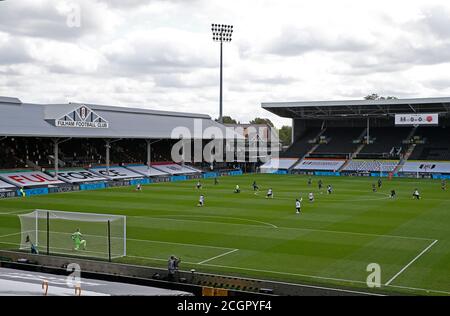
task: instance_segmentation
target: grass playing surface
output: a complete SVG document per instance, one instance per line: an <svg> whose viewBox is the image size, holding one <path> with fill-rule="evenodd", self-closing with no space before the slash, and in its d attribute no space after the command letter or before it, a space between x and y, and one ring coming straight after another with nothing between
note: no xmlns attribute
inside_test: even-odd
<svg viewBox="0 0 450 316"><path fill-rule="evenodd" d="M307 177L295 175L246 175L219 178L219 185L214 185L214 180L202 180L203 190L194 188L197 180L145 185L142 192L136 192L133 187L56 194L41 196L0 200L0 249L14 249L19 242L20 225L17 214L40 209L127 215L127 257L114 261L154 266L167 267L167 257L173 254L182 259L181 270L194 268L198 271L328 286L343 285L367 290L366 279L369 274L366 270L368 264L377 262L381 267L382 289L402 293L450 295L450 192L441 190L440 181L432 180L404 179L383 180L383 188L374 193L371 186L375 178L321 177L325 186L332 183L334 191L331 195L320 193L317 187L318 177L313 177L313 186L308 186ZM302 212L299 216L295 212L295 199L303 196ZM420 191L422 200L412 200L412 192L417 187ZM251 185L255 179L261 190L258 195L254 194ZM196 207L201 193L205 194L205 207ZM274 199L265 199L266 190L273 187ZM316 200L311 204L306 197L309 192L314 192ZM397 199L390 199L388 195L392 187L397 193ZM237 183L242 189L240 195L232 192Z"/></svg>

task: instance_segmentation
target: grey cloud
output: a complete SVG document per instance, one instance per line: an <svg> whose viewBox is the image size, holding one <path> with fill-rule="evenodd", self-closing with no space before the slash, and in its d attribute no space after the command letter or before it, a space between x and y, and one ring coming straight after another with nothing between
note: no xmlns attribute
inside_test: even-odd
<svg viewBox="0 0 450 316"><path fill-rule="evenodd" d="M424 15L424 19L418 22L425 25L431 33L443 39L447 40L450 35L450 13L448 9L444 7L440 6L433 6L435 7L430 7L423 10Z"/></svg>
<svg viewBox="0 0 450 316"><path fill-rule="evenodd" d="M153 80L158 87L169 88L190 88L188 89L197 88L206 88L214 86L218 86L218 78L213 78L208 75L202 77L194 78L190 78L190 76L184 76L181 74L158 74L153 76Z"/></svg>
<svg viewBox="0 0 450 316"><path fill-rule="evenodd" d="M281 76L275 76L265 77L255 78L248 81L250 82L259 84L278 85L285 85L293 83L297 81L297 79L293 77L285 76L279 75Z"/></svg>
<svg viewBox="0 0 450 316"><path fill-rule="evenodd" d="M0 55L0 65L6 65L19 64L28 62L32 61L32 57L31 57L27 48L25 44L22 40L18 39L10 39L3 43L0 42L0 51L2 52Z"/></svg>
<svg viewBox="0 0 450 316"><path fill-rule="evenodd" d="M131 9L132 9L144 6L155 3L165 3L186 4L190 4L201 1L199 0L97 0L100 2L107 4L109 8Z"/></svg>
<svg viewBox="0 0 450 316"><path fill-rule="evenodd" d="M162 41L160 40L142 39L126 43L132 48L119 51L105 51L105 55L110 64L109 67L112 72L126 76L140 74L185 73L195 69L216 67L217 62L205 56L202 51L195 51L195 48L182 47L182 45L175 42Z"/></svg>
<svg viewBox="0 0 450 316"><path fill-rule="evenodd" d="M442 90L449 89L450 87L450 79L436 79L434 80L430 80L423 83L424 86L437 90Z"/></svg>
<svg viewBox="0 0 450 316"><path fill-rule="evenodd" d="M366 50L371 47L371 43L367 40L358 39L345 34L338 34L338 36L328 37L311 29L300 29L293 27L287 27L289 28L284 28L282 33L270 42L266 50L269 53L282 56L294 56L301 55L308 52L313 51L341 52L345 51L352 52L357 52Z"/></svg>
<svg viewBox="0 0 450 316"><path fill-rule="evenodd" d="M56 2L48 0L44 1L36 1L24 0L22 1L8 1L4 3L0 3L0 31L15 35L63 40L72 40L91 33L99 28L99 17L101 17L88 2L74 2L80 4L81 8L81 27L69 27L67 23L68 15L57 10Z"/></svg>
<svg viewBox="0 0 450 316"><path fill-rule="evenodd" d="M388 73L402 71L417 65L433 65L450 62L450 42L435 42L434 45L418 47L414 47L410 40L405 38L399 38L389 43L385 43L363 54L347 53L337 54L337 59L342 63L347 64L347 69L336 71L335 74L348 75L361 75L375 73Z"/></svg>

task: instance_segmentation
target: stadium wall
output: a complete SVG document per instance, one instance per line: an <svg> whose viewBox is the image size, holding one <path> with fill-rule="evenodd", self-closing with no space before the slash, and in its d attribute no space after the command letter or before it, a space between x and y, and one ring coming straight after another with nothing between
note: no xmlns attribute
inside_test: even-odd
<svg viewBox="0 0 450 316"><path fill-rule="evenodd" d="M108 180L96 182L73 184L63 184L46 187L40 187L36 188L24 189L26 196L44 195L48 194L66 192L80 191L93 190L97 190L116 187L135 186L138 184L147 184L167 182L185 181L195 179L203 179L226 176L237 176L243 174L242 170L235 170L231 171L211 172L200 174L195 174L171 176L167 176L145 177L137 179L123 180ZM0 199L18 197L22 196L21 192L16 187L11 189L7 189L0 191Z"/></svg>
<svg viewBox="0 0 450 316"><path fill-rule="evenodd" d="M66 275L70 273L65 268L70 263L77 263L80 267L84 278L101 279L120 282L154 286L162 288L178 290L189 292L201 297L204 287L226 289L229 296L295 295L300 296L349 296L376 295L383 292L376 290L369 292L347 288L338 288L322 287L311 285L297 284L231 276L187 271L179 270L175 281L166 281L167 275L167 269L107 262L81 258L41 255L35 255L23 252L7 251L0 250L0 266L4 267ZM26 262L19 264L18 259Z"/></svg>

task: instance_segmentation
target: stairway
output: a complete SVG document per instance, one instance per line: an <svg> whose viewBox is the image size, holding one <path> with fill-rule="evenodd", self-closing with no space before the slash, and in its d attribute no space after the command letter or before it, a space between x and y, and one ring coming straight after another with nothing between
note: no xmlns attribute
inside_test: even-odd
<svg viewBox="0 0 450 316"><path fill-rule="evenodd" d="M288 172L295 168L295 166L297 166L303 159L308 157L309 155L310 154L316 150L320 144L317 144L311 148L304 156L299 158L296 163L291 166L288 170Z"/></svg>
<svg viewBox="0 0 450 316"><path fill-rule="evenodd" d="M396 167L393 172L394 174L398 172L402 168L404 164L409 158L413 152L416 146L416 144L411 144L406 152L404 156L400 161L398 165Z"/></svg>
<svg viewBox="0 0 450 316"><path fill-rule="evenodd" d="M351 158L352 159L356 157L361 151L365 146L367 144L363 143L354 151L356 152L352 153Z"/></svg>

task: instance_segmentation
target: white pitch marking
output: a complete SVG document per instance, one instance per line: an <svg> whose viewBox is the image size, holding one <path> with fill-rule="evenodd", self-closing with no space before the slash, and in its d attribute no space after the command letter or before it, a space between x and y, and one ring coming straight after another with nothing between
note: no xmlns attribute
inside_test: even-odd
<svg viewBox="0 0 450 316"><path fill-rule="evenodd" d="M198 263L200 265L213 260L224 256L235 252L239 250L240 249L236 249L232 250L222 254L216 256L205 260Z"/></svg>
<svg viewBox="0 0 450 316"><path fill-rule="evenodd" d="M423 240L432 241L435 239L429 238L416 237L393 235L382 235L376 234L355 232L339 231L329 230L315 229L305 228L291 227L277 226L278 229L284 229L302 231L320 232L327 233L344 234L365 236L372 237L379 237L394 238L414 240ZM188 221L204 223L210 223L228 225L237 225L253 227L264 227L262 226L235 223L213 222L207 221L203 221L191 219L176 219L160 217L144 216L128 216L130 217L152 219L161 219L175 221ZM172 216L170 215L164 215L167 216ZM184 216L183 214L179 216ZM210 217L215 217L214 215Z"/></svg>
<svg viewBox="0 0 450 316"><path fill-rule="evenodd" d="M435 240L418 255L412 260L396 274L388 281L385 284L385 286L387 286L391 283L403 272L418 259L426 252L435 244L439 241L437 240Z"/></svg>
<svg viewBox="0 0 450 316"><path fill-rule="evenodd" d="M4 212L0 212L0 216L3 216L1 215L5 216L17 214L24 213L24 212L28 212L31 210L17 210L19 211Z"/></svg>
<svg viewBox="0 0 450 316"><path fill-rule="evenodd" d="M216 246L204 245L185 243L181 243L171 242L161 241L145 240L137 239L127 238L127 241L129 241L144 242L151 243L170 244L186 246L201 247L205 248L222 249L235 249L233 248Z"/></svg>
<svg viewBox="0 0 450 316"><path fill-rule="evenodd" d="M0 238L2 238L12 236L19 235L23 232L16 232L18 233L13 233L5 235L0 236Z"/></svg>
<svg viewBox="0 0 450 316"><path fill-rule="evenodd" d="M274 228L278 228L279 227L275 225L270 223L255 220L243 218L233 217L216 216L202 215L190 215L177 214L173 215L163 215L161 216L175 217L179 217L177 216L184 217L197 217L202 218L200 217L209 218L214 218L231 219L257 223L266 225ZM161 217L157 216L152 216L154 217L164 219L174 220L175 219ZM236 224L234 223L225 223L228 224Z"/></svg>

